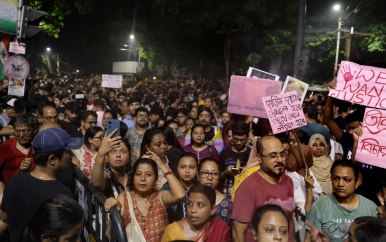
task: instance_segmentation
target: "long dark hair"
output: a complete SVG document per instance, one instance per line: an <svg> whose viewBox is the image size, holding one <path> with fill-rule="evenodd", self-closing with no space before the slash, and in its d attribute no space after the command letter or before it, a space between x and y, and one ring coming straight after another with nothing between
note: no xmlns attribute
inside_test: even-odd
<svg viewBox="0 0 386 242"><path fill-rule="evenodd" d="M39 206L31 220L27 223L23 229L18 242L40 242L43 235L49 237L53 241L58 241L59 237L65 234L84 220L84 213L82 208L75 200L63 195L57 195L49 199L48 199Z"/></svg>
<svg viewBox="0 0 386 242"><path fill-rule="evenodd" d="M156 134L161 134L164 136L163 132L161 129L157 128L151 128L153 129L148 129L144 134L143 139L141 145L140 157L142 157L147 151L147 146L150 146L151 142L152 142L153 138Z"/></svg>
<svg viewBox="0 0 386 242"><path fill-rule="evenodd" d="M84 137L84 143L89 150L90 148L91 142L90 144L89 139L94 137L97 133L102 131L103 133L103 129L101 127L97 126L93 126L88 129L87 130Z"/></svg>

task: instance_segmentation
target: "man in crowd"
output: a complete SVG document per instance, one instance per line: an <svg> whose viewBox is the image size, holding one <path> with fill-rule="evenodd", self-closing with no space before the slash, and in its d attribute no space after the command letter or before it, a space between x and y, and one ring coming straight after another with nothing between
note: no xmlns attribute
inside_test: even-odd
<svg viewBox="0 0 386 242"><path fill-rule="evenodd" d="M34 170L35 166L35 162L33 156L33 150L31 147L31 143L37 131L38 126L38 122L33 115L24 113L16 114L14 121L15 131L14 133L15 137L4 142L0 146L0 167L2 167L1 172L2 180L6 186L12 177L21 172L26 171L30 171Z"/></svg>
<svg viewBox="0 0 386 242"><path fill-rule="evenodd" d="M66 132L59 128L49 128L38 133L32 142L32 147L35 151L34 156L36 167L31 173L23 172L13 177L5 188L1 208L1 220L8 224L12 242L17 242L23 225L29 221L41 203L52 196L60 194L72 197L74 196L69 189L56 180L57 175L70 164L70 155L69 150L80 148L83 144L83 138L70 138Z"/></svg>
<svg viewBox="0 0 386 242"><path fill-rule="evenodd" d="M234 174L231 168L236 168L237 163L239 163L240 167L244 167L246 164L252 148L246 146L248 140L248 136L250 131L249 125L242 121L237 121L232 127L232 139L230 148L226 148L220 153L219 164L219 168L221 173L219 185L220 184L224 185L224 189L220 188L230 199L230 191L234 183Z"/></svg>
<svg viewBox="0 0 386 242"><path fill-rule="evenodd" d="M59 120L58 123L61 127L63 129L71 136L73 137L78 136L79 131L78 130L79 124L78 126L77 118L79 111L77 108L75 103L73 102L67 102L65 106L65 116L63 120Z"/></svg>
<svg viewBox="0 0 386 242"><path fill-rule="evenodd" d="M155 106L157 107L155 107L153 106L150 111L150 114L149 119L151 123L152 127L155 127L155 124L159 121L157 120L164 119L164 112L162 108L160 107Z"/></svg>
<svg viewBox="0 0 386 242"><path fill-rule="evenodd" d="M136 109L140 107L141 105L140 99L136 98L131 98L128 102L128 107L129 111L128 113L128 117L121 120L128 126L129 129L135 125L135 120L134 122L133 117L135 117ZM122 113L122 117L125 117L125 114L127 113ZM122 108L121 109L123 112Z"/></svg>
<svg viewBox="0 0 386 242"><path fill-rule="evenodd" d="M294 192L293 183L290 177L284 174L286 163L287 154L280 140L273 136L264 136L257 141L256 146L257 154L256 158L261 164L261 168L243 181L236 191L233 207L232 217L233 221L232 231L233 241L238 242L254 242L252 231L251 220L254 211L259 207L268 203L276 204L282 207L287 214L288 218L292 218L295 210ZM294 241L294 226L293 219L290 219L289 241Z"/></svg>
<svg viewBox="0 0 386 242"><path fill-rule="evenodd" d="M57 110L51 105L45 105L40 108L39 109L39 115L38 120L39 118L39 122L43 124L49 122L55 123L58 121L58 117Z"/></svg>
<svg viewBox="0 0 386 242"><path fill-rule="evenodd" d="M87 110L89 111L87 111L81 114L81 126L80 126L82 134L85 135L86 132L90 127L95 126L96 126L98 121L97 120L98 116L96 112Z"/></svg>
<svg viewBox="0 0 386 242"><path fill-rule="evenodd" d="M179 107L180 99L180 95L178 92L172 91L174 92L171 92L168 98L169 102L170 100L170 105L166 112L166 120L175 119L176 119L177 113Z"/></svg>
<svg viewBox="0 0 386 242"><path fill-rule="evenodd" d="M129 141L131 148L130 155L132 165L139 158L140 154L141 145L144 134L148 128L149 126L149 111L144 107L140 107L135 110L135 126L129 128L127 134L126 132L126 137Z"/></svg>

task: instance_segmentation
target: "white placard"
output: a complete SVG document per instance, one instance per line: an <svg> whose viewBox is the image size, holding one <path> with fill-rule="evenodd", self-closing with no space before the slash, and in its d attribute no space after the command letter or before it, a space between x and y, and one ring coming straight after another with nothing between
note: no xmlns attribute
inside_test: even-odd
<svg viewBox="0 0 386 242"><path fill-rule="evenodd" d="M26 50L26 46L25 43L10 42L9 51L9 52L19 54L25 54Z"/></svg>
<svg viewBox="0 0 386 242"><path fill-rule="evenodd" d="M123 81L122 75L109 75L103 74L102 77L102 87L113 88L121 88L122 86L122 79Z"/></svg>
<svg viewBox="0 0 386 242"><path fill-rule="evenodd" d="M19 96L21 97L24 96L25 88L25 83L26 79L19 78L15 78L11 77L9 81L8 91L8 95Z"/></svg>

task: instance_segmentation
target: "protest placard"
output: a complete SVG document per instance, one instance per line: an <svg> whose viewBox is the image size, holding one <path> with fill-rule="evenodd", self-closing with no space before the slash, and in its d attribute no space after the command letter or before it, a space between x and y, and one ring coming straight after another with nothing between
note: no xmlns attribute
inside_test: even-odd
<svg viewBox="0 0 386 242"><path fill-rule="evenodd" d="M102 87L113 88L121 88L122 86L122 75L109 75L103 74L102 77Z"/></svg>
<svg viewBox="0 0 386 242"><path fill-rule="evenodd" d="M355 63L346 61L342 61L337 76L337 87L329 92L329 96L350 102L366 106L385 109L386 107L386 69L359 65Z"/></svg>
<svg viewBox="0 0 386 242"><path fill-rule="evenodd" d="M386 111L372 108L366 108L363 123L363 134L359 137L358 146L356 154L355 159L363 163L379 167L386 168Z"/></svg>
<svg viewBox="0 0 386 242"><path fill-rule="evenodd" d="M228 106L227 108L228 112L233 113L253 116L258 117L267 118L267 116L263 103L261 99L262 97L281 93L280 92L282 83L281 81L274 81L265 79L248 77L241 76L237 76L233 75L231 78L229 95Z"/></svg>
<svg viewBox="0 0 386 242"><path fill-rule="evenodd" d="M279 80L280 77L277 75L267 72L251 67L249 67L248 71L246 76L249 77L259 78L273 80Z"/></svg>
<svg viewBox="0 0 386 242"><path fill-rule="evenodd" d="M262 100L267 113L267 115L271 125L273 133L275 134L283 132L307 125L301 104L298 98L296 91L292 91L286 93L269 96L263 97Z"/></svg>
<svg viewBox="0 0 386 242"><path fill-rule="evenodd" d="M297 95L301 104L303 101L307 92L309 86L310 85L300 80L290 76L287 76L283 86L282 91L281 93L285 93L293 91L296 91Z"/></svg>
<svg viewBox="0 0 386 242"><path fill-rule="evenodd" d="M9 95L20 96L24 96L25 88L25 79L21 78L16 78L12 77L9 79L8 94Z"/></svg>

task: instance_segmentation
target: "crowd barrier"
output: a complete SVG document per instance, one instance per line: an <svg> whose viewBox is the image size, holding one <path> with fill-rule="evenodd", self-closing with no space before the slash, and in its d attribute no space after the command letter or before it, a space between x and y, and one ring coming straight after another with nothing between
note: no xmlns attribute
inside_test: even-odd
<svg viewBox="0 0 386 242"><path fill-rule="evenodd" d="M128 242L122 219L118 210L114 206L108 214L104 210L104 203L107 198L104 194L91 185L88 178L75 166L76 186L76 196L79 203L84 208L85 222L83 232L85 241L90 242L108 242L106 241ZM111 226L111 237L109 241L106 236L106 229L110 220Z"/></svg>

